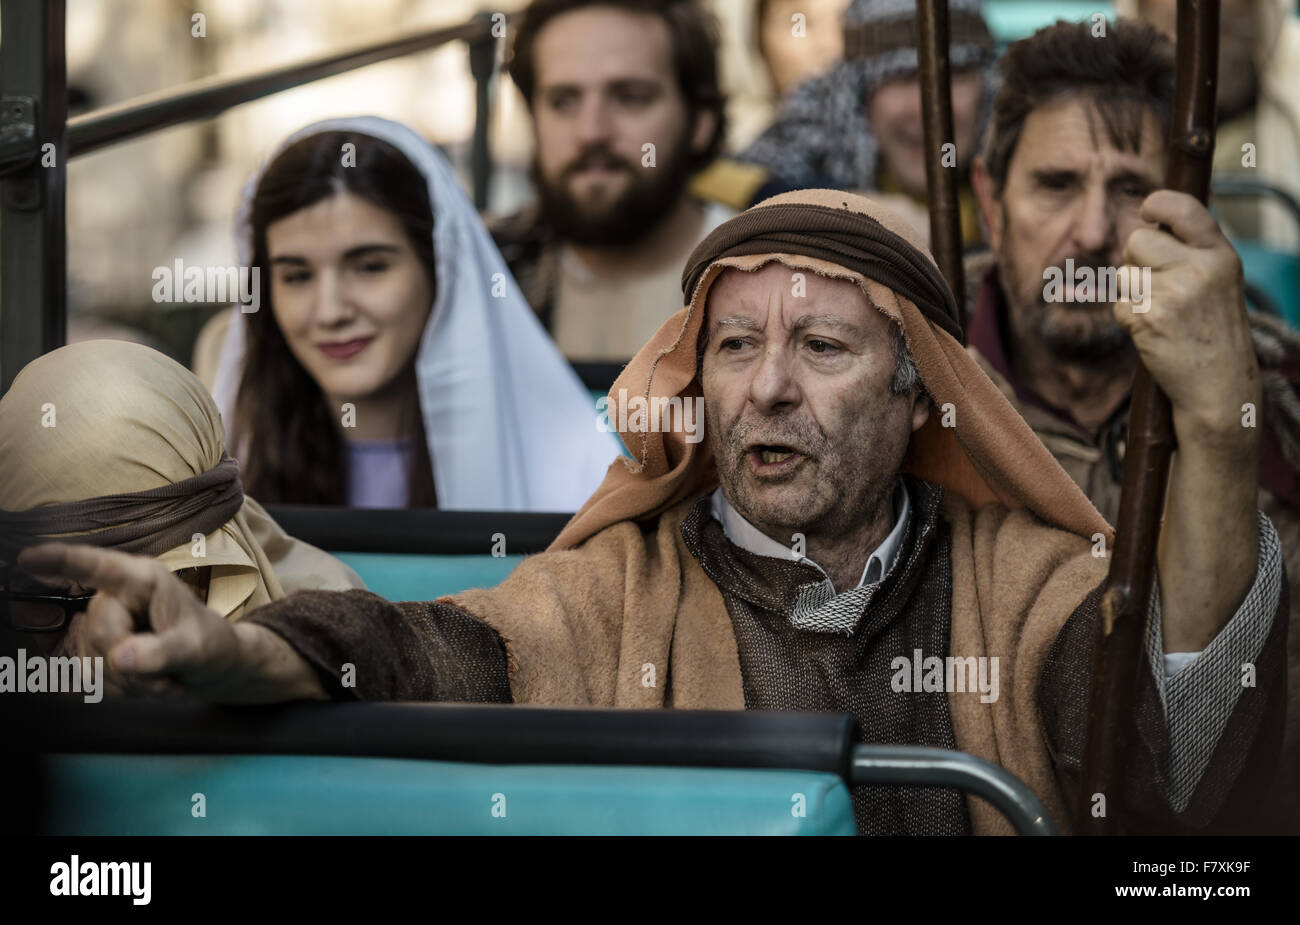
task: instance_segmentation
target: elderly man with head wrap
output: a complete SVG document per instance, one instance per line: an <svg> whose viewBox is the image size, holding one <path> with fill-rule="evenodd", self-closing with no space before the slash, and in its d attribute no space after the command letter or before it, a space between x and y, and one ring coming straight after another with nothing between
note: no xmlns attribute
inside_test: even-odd
<svg viewBox="0 0 1300 925"><path fill-rule="evenodd" d="M51 352L26 365L0 401L0 602L11 629L36 628L35 644L54 644L71 654L89 654L93 645L81 631L85 618L80 612L66 623L66 634L57 635L43 617L56 611L64 621L67 610L10 599L5 594L76 594L76 587L39 587L12 568L19 548L54 537L155 557L162 567L177 574L210 609L229 621L300 588L345 590L365 586L350 568L322 551L286 535L254 500L242 494L237 463L226 455L220 415L211 397L192 373L162 354L139 344L104 340L76 343Z"/></svg>
<svg viewBox="0 0 1300 925"><path fill-rule="evenodd" d="M1000 764L1027 782L1063 821L1078 778L1098 609L1112 531L961 346L953 296L910 229L867 199L825 190L776 196L719 227L694 252L682 280L689 302L639 353L610 391L611 413L635 459L613 463L603 484L545 553L524 561L502 585L428 603L394 605L365 592L295 594L231 626L204 612L151 562L82 547L50 546L24 552L24 568L87 580L151 619L156 632L119 637L109 649L109 671L145 690L166 676L207 700L245 702L296 698L503 701L564 706L833 710L855 715L861 741L955 747ZM1124 315L1152 372L1171 397L1181 449L1173 473L1137 700L1125 803L1145 827L1200 829L1247 794L1275 757L1284 683L1285 601L1276 533L1254 509L1256 436L1239 426L1236 408L1259 399L1234 256L1204 209L1188 197L1162 191L1149 206L1174 234L1150 231L1142 254L1159 253L1151 311ZM853 802L861 833L979 833L1008 831L991 807L944 790L857 788ZM1001 675L996 692L953 683L932 666L946 658L984 660ZM678 411L703 398L708 437L695 442ZM1244 662L1255 665L1255 686L1239 683ZM346 662L355 665L355 688L339 681ZM1183 357L1194 345L1200 359L1191 370Z"/></svg>

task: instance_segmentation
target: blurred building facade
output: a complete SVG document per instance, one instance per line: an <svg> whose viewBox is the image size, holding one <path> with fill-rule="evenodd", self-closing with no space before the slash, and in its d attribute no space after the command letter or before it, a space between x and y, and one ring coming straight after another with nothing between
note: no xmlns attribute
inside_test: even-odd
<svg viewBox="0 0 1300 925"><path fill-rule="evenodd" d="M474 124L474 88L464 44L452 43L439 49L381 63L242 105L215 119L173 128L75 159L68 164L67 212L70 337L133 336L185 360L196 329L218 306L154 304L152 270L180 259L188 266L235 265L234 215L244 183L282 138L301 126L326 117L373 114L404 121L447 152L468 184L468 147ZM67 0L67 55L71 116L206 77L253 72L420 28L460 23L483 9L513 13L527 4L519 0L291 0ZM780 0L699 0L718 17L723 80L730 99L728 151L739 150L768 124L775 110L779 83L760 49L766 13L767 49L784 58L783 81L792 67L812 73L829 66L839 54L839 12L848 0L819 0L802 5ZM492 128L493 178L489 212L508 213L533 197L526 173L532 156L532 137L524 100L504 73L495 85Z"/></svg>
<svg viewBox="0 0 1300 925"><path fill-rule="evenodd" d="M144 328L143 338L187 359L180 343L202 319L170 320L150 315L193 314L194 307L152 303L153 268L182 260L187 265L227 266L235 264L234 213L246 180L283 137L301 126L326 117L373 114L404 121L444 149L468 175L468 144L474 125L474 87L463 42L378 64L240 106L217 118L166 130L70 161L67 194L69 313L73 337L114 332L105 321ZM248 73L377 40L405 31L464 22L481 7L473 0L218 0L196 4L167 0L69 0L67 12L68 76L73 115L209 76ZM524 159L526 127L517 94L499 93L494 115L495 158L504 166L495 188L506 206L529 194L522 173L508 168ZM495 5L507 13L522 3L506 0Z"/></svg>

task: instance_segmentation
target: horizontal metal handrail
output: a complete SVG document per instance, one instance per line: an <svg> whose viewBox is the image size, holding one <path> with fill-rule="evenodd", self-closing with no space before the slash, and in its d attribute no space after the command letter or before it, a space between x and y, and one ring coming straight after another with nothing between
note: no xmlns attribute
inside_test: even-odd
<svg viewBox="0 0 1300 925"><path fill-rule="evenodd" d="M426 508L392 509L366 509L321 505L290 505L266 504L266 511L291 536L332 552L437 555L486 555L491 553L498 535L505 536L509 555L543 552L559 534L573 515L566 513L499 511L461 511Z"/></svg>
<svg viewBox="0 0 1300 925"><path fill-rule="evenodd" d="M1231 173L1213 175L1212 182L1212 194L1215 199L1224 198L1271 198L1283 207L1289 214L1297 229L1300 230L1300 200L1286 190L1269 182L1252 177L1244 177Z"/></svg>
<svg viewBox="0 0 1300 925"><path fill-rule="evenodd" d="M617 362L595 361L571 361L570 363L586 388L601 391L608 391L627 365L628 361Z"/></svg>
<svg viewBox="0 0 1300 925"><path fill-rule="evenodd" d="M43 754L93 753L136 754L283 754L401 758L501 764L608 765L795 770L829 773L845 778L855 721L846 714L772 711L569 709L536 706L433 703L299 703L225 707L178 701L109 698L89 705L77 697L0 698L0 730L15 748Z"/></svg>
<svg viewBox="0 0 1300 925"><path fill-rule="evenodd" d="M379 62L461 40L472 42L492 37L491 14L481 14L469 22L415 32L246 75L231 77L218 75L102 108L68 121L68 145L71 157L81 155L169 127L218 115L232 107L285 90Z"/></svg>
<svg viewBox="0 0 1300 925"><path fill-rule="evenodd" d="M984 798L1004 814L1020 835L1056 835L1056 830L1042 803L1027 785L1005 769L963 752L931 747L874 745L854 747L851 761L850 779L853 784L875 784L956 787Z"/></svg>

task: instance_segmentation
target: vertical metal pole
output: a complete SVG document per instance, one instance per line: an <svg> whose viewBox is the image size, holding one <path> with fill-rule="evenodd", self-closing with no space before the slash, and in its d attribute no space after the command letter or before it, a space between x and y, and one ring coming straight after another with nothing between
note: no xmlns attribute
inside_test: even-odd
<svg viewBox="0 0 1300 925"><path fill-rule="evenodd" d="M0 98L30 100L29 112L35 128L35 154L28 163L0 178L0 395L24 365L43 353L62 345L66 338L66 270L65 193L67 150L65 142L66 120L65 0L0 0ZM11 116L28 103L10 103Z"/></svg>
<svg viewBox="0 0 1300 925"><path fill-rule="evenodd" d="M1132 719L1132 704L1140 671L1145 670L1141 656L1171 458L1175 445L1170 403L1140 362L1133 386L1127 450L1115 544L1106 589L1101 600L1101 637L1095 662L1076 816L1080 833L1119 834L1126 820L1122 800L1125 758ZM1216 99L1220 0L1179 0L1177 11L1177 73L1167 152L1165 188L1194 195L1203 203L1208 202L1216 127ZM1106 815L1092 815L1094 793L1105 796Z"/></svg>
<svg viewBox="0 0 1300 925"><path fill-rule="evenodd" d="M492 32L490 14L482 14L480 18L484 26L484 33L469 43L469 60L471 73L475 81L476 112L471 152L471 164L474 205L480 212L487 208L490 193L491 159L489 131L491 116L491 84L495 69L497 44Z"/></svg>
<svg viewBox="0 0 1300 925"><path fill-rule="evenodd" d="M966 326L966 306L958 186L957 154L951 102L951 74L949 52L949 21L947 0L917 0L916 19L922 98L922 106L928 205L930 217L930 244L937 263L955 296L963 332ZM950 144L951 166L944 166L945 146Z"/></svg>

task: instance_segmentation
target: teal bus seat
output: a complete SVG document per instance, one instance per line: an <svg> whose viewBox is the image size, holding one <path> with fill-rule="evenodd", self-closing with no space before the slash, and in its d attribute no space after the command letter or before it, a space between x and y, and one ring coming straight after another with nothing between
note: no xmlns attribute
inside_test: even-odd
<svg viewBox="0 0 1300 925"><path fill-rule="evenodd" d="M428 509L357 509L329 506L270 506L266 509L288 534L330 552L355 570L370 590L391 601L427 601L472 588L495 587L528 555L546 550L572 516L562 513L481 512Z"/></svg>
<svg viewBox="0 0 1300 925"><path fill-rule="evenodd" d="M505 579L524 556L455 555L351 552L332 552L335 556L355 570L365 582L368 589L390 601L427 601L472 588L493 587Z"/></svg>
<svg viewBox="0 0 1300 925"><path fill-rule="evenodd" d="M107 700L89 705L76 698L48 697L15 704L0 698L0 723L23 748L9 759L21 767L31 754L34 778L26 791L41 796L30 828L48 835L319 834L854 834L857 829L849 786L953 786L993 803L1021 834L1052 835L1055 829L1038 796L1006 769L956 750L908 745L855 745L856 723L849 714L698 710L562 709L541 706L349 702L223 707L177 701Z"/></svg>
<svg viewBox="0 0 1300 925"><path fill-rule="evenodd" d="M618 376L626 366L626 362L610 362L606 361L596 362L576 361L571 364L589 393L592 403L599 415L603 403ZM632 454L626 448L616 430L614 430L615 439L619 441L624 456L632 458Z"/></svg>
<svg viewBox="0 0 1300 925"><path fill-rule="evenodd" d="M289 755L143 755L67 754L48 758L51 801L43 833L57 835L851 835L856 832L850 796L842 779L833 773L755 769L478 764L404 759ZM199 793L204 815L196 816Z"/></svg>
<svg viewBox="0 0 1300 925"><path fill-rule="evenodd" d="M1074 22L1089 21L1095 13L1100 13L1108 19L1115 19L1114 2L1090 2L1086 0L1055 0L1049 4L1038 0L985 0L982 7L982 14L997 44L1003 46L1026 37L1060 19Z"/></svg>
<svg viewBox="0 0 1300 925"><path fill-rule="evenodd" d="M594 405L598 414L600 413L603 407L602 400L607 398L608 390L592 388L589 391ZM629 458L634 458L623 442L621 437L611 425L611 430L622 449L622 453Z"/></svg>
<svg viewBox="0 0 1300 925"><path fill-rule="evenodd" d="M1271 301L1271 305L1254 307L1277 315L1293 328L1300 329L1300 256L1272 249L1253 241L1234 239L1232 243L1242 262L1244 277L1247 283L1256 287Z"/></svg>
<svg viewBox="0 0 1300 925"><path fill-rule="evenodd" d="M1229 235L1242 263L1248 301L1253 309L1277 316L1294 328L1300 328L1300 253L1280 251L1261 242L1237 235ZM1293 228L1300 233L1300 202L1292 192L1268 181L1259 179L1247 171L1217 172L1212 179L1213 202L1246 200L1259 203L1270 202L1283 214L1289 215Z"/></svg>

